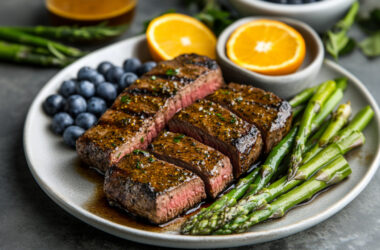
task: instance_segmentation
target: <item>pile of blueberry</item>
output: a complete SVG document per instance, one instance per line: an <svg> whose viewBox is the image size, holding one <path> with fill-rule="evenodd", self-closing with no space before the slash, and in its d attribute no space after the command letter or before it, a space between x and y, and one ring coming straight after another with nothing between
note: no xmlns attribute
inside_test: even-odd
<svg viewBox="0 0 380 250"><path fill-rule="evenodd" d="M266 1L275 3L286 4L301 4L312 3L320 1L323 1L321 0L266 0Z"/></svg>
<svg viewBox="0 0 380 250"><path fill-rule="evenodd" d="M119 93L124 89L132 84L138 77L147 72L157 65L154 61L150 61L142 64L139 59L135 58L125 59L122 67L116 66L107 61L100 63L96 69L88 67L83 67L78 71L77 78L64 81L58 90L58 94L54 94L47 97L43 104L43 108L47 115L54 117L50 128L56 134L63 135L64 142L71 147L75 148L76 139L96 123L99 118L113 102Z"/></svg>

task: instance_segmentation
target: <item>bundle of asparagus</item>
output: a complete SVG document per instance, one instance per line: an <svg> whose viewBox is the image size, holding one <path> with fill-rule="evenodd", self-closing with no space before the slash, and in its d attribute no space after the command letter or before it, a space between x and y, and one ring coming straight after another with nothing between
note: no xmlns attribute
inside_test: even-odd
<svg viewBox="0 0 380 250"><path fill-rule="evenodd" d="M53 66L64 67L85 54L82 50L69 46L49 39L64 40L72 42L98 40L117 36L123 33L126 29L126 25L112 27L108 27L103 23L95 26L79 27L62 26L56 27L45 26L27 27L0 27L0 60L20 63L24 63L45 66Z"/></svg>
<svg viewBox="0 0 380 250"><path fill-rule="evenodd" d="M264 163L239 181L236 186L208 207L201 210L184 223L181 230L182 234L228 234L245 231L251 226L269 218L281 217L289 209L327 187L343 180L350 174L351 170L343 156L347 152L363 144L365 139L361 132L368 124L373 116L373 110L368 106L359 111L349 124L345 127L351 113L351 106L350 102L339 105L335 113L333 110L343 98L343 93L348 82L344 77L331 81L325 82L318 86L304 90L290 101L295 119L292 129L270 153ZM291 178L285 172L290 168ZM299 165L293 165L295 159ZM295 158L301 154L300 159Z"/></svg>

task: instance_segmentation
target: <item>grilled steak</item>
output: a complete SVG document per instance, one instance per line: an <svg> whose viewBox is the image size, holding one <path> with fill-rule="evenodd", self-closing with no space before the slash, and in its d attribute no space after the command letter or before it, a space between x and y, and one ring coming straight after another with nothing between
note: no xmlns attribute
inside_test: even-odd
<svg viewBox="0 0 380 250"><path fill-rule="evenodd" d="M145 151L136 150L132 153L127 155L115 165L107 170L104 185L104 190L107 198L110 204L125 209L130 212L146 218L151 222L155 224L159 224L164 223L174 218L186 210L192 207L206 197L203 181L193 173L189 171L166 162L159 160Z"/></svg>
<svg viewBox="0 0 380 250"><path fill-rule="evenodd" d="M220 87L223 82L221 72L216 62L206 57L192 54L188 55L182 55L170 61L161 62L151 71L144 75L131 86L123 91L117 98L112 106L99 120L98 124L84 133L77 141L77 152L84 162L104 172L114 163L118 162L123 156L138 148L145 148L150 142L162 129L168 121L177 111L210 94Z"/></svg>
<svg viewBox="0 0 380 250"><path fill-rule="evenodd" d="M206 190L210 197L215 198L220 192L224 190L229 183L233 180L232 167L229 158L218 151L201 143L190 137L181 134L164 131L156 138L153 141L148 147L148 148L156 157L187 169L195 173L202 178L205 184Z"/></svg>
<svg viewBox="0 0 380 250"><path fill-rule="evenodd" d="M283 100L274 94L255 87L233 83L231 83L226 86L218 90L207 98L218 103L227 108L245 120L257 126L261 132L264 143L264 152L267 153L288 133L291 125L292 117L291 106L287 101Z"/></svg>
<svg viewBox="0 0 380 250"><path fill-rule="evenodd" d="M252 124L248 123L220 105L208 100L200 100L176 114L169 123L169 129L174 132L182 133L190 136L201 142L218 150L229 157L232 163L234 170L234 176L237 177L248 170L252 163L254 163L260 155L262 147L262 139L259 130Z"/></svg>

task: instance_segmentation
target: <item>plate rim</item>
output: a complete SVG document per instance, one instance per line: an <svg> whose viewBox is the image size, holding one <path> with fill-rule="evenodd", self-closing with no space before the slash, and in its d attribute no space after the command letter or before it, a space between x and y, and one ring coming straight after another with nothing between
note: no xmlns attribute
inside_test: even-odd
<svg viewBox="0 0 380 250"><path fill-rule="evenodd" d="M373 177L379 166L380 160L380 144L377 148L377 152L372 163L369 164L368 171L353 189L327 209L313 216L293 224L283 227L279 229L265 230L258 232L249 232L225 236L195 236L168 234L157 232L152 232L121 225L103 218L92 213L80 206L66 200L58 194L41 179L29 157L29 148L31 144L28 140L29 129L32 121L32 114L34 110L39 108L38 96L62 74L64 74L93 54L119 45L123 43L136 43L145 40L145 35L140 35L123 40L95 51L82 58L55 74L40 90L35 97L28 111L24 125L23 136L23 145L25 157L29 168L34 178L43 191L57 204L67 212L79 219L101 230L116 236L141 243L161 246L174 247L178 247L178 244L185 248L202 248L229 247L261 243L285 237L298 232L303 231L327 219L341 210L361 193ZM360 80L346 69L331 60L325 59L322 65L331 68L335 71L349 78L358 89L364 96L374 111L374 120L377 124L378 135L380 136L380 112L376 101L369 91Z"/></svg>

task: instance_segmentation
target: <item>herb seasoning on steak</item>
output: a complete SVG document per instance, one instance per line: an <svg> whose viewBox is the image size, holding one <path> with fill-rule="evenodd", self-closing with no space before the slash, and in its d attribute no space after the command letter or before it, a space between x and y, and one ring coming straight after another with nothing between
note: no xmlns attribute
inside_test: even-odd
<svg viewBox="0 0 380 250"><path fill-rule="evenodd" d="M177 133L173 133L168 131L164 131L156 138L153 141L147 148L157 157L166 161L185 168L195 173L202 178L205 184L208 195L212 198L216 198L219 193L224 190L233 179L232 168L229 158L218 151L210 147L205 145L190 137Z"/></svg>

